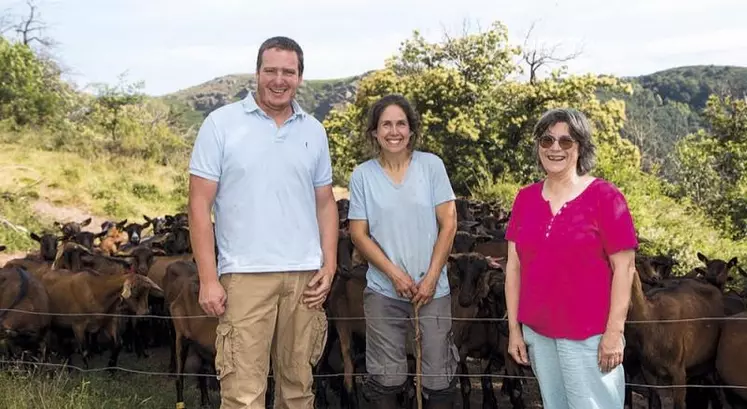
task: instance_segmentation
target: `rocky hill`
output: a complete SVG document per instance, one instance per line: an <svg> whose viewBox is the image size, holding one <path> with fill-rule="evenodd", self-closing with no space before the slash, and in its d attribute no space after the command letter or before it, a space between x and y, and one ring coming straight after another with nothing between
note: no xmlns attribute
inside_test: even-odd
<svg viewBox="0 0 747 409"><path fill-rule="evenodd" d="M251 74L232 74L213 79L204 83L161 97L187 111L184 115L188 122L199 122L210 112L224 105L244 98L250 90L254 89L256 85L255 76ZM369 73L365 73L361 75L345 78L326 80L305 80L299 88L297 98L302 107L321 121L331 109L347 101L352 101L355 96L358 81Z"/></svg>

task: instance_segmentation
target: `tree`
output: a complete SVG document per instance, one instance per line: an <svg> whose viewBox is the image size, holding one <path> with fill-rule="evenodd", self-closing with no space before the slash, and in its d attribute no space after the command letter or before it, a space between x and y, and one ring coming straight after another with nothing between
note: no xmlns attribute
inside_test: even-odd
<svg viewBox="0 0 747 409"><path fill-rule="evenodd" d="M18 43L14 44L0 37L0 91L0 120L11 120L16 126L48 124L59 118L63 107L62 95L58 92L61 88L59 78L49 71L49 66L39 60L31 49L26 44Z"/></svg>
<svg viewBox="0 0 747 409"><path fill-rule="evenodd" d="M703 115L709 128L687 136L676 145L677 171L675 177L677 197L689 197L712 217L719 226L736 238L744 237L747 233L747 99L743 98L721 97L712 94L706 104Z"/></svg>
<svg viewBox="0 0 747 409"><path fill-rule="evenodd" d="M601 76L567 76L563 68L555 70L546 78L535 77L532 82L522 82L513 78L522 73L522 67L514 63L522 54L521 48L508 44L506 27L496 21L488 31L454 38L448 36L440 43L429 43L416 31L411 39L403 42L399 54L387 60L384 69L373 73L361 80L355 102L334 113L325 121L330 137L338 180L345 180L354 165L364 159L366 142L360 139L367 111L375 100L388 93L402 93L414 104L422 119L423 129L422 149L435 153L443 158L455 189L460 194L467 194L478 184L507 177L519 183L526 183L539 177L532 156L531 130L541 114L551 107L569 106L579 108L589 116L596 126L595 136L607 161L616 160L616 166L601 166L599 172L609 172L611 177L621 167L638 168L640 159L636 147L619 136L624 120L624 105L619 99L601 103L595 95L598 89L607 88L624 93L630 88L614 78Z"/></svg>
<svg viewBox="0 0 747 409"><path fill-rule="evenodd" d="M117 84L113 86L106 84L93 84L97 88L96 107L100 123L109 134L113 143L116 144L120 142L119 128L122 122L126 120L125 109L128 106L140 103L144 97L142 90L145 83L141 81L132 83L126 81L127 72L119 74Z"/></svg>

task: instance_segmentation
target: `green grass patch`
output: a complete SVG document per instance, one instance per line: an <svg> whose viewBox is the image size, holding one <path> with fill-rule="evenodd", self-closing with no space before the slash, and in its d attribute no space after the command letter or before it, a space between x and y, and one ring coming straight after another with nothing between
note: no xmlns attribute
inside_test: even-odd
<svg viewBox="0 0 747 409"><path fill-rule="evenodd" d="M34 201L41 200L57 206L73 207L97 216L120 219L125 218L135 221L143 221L143 213L152 217L186 210L188 179L186 163L179 166L164 166L140 159L102 155L94 159L86 159L72 153L39 150L16 144L0 144L0 195L0 216L13 224L35 230L50 226L54 220L48 220L33 212ZM28 249L36 246L27 236L2 224L0 228L0 243L8 245L11 250Z"/></svg>
<svg viewBox="0 0 747 409"><path fill-rule="evenodd" d="M62 369L53 369L34 370L27 366L18 366L0 371L0 407L6 409L82 409L121 408L164 409L175 408L176 400L175 378L164 375L150 375L118 371L111 375L106 372L96 372L82 373L76 370L70 373ZM147 359L137 359L131 354L121 354L119 366L139 371L158 372L167 372L168 351L165 347L157 350L148 350L153 356ZM187 409L199 407L199 391L196 378L185 378L185 403ZM91 369L104 367L108 358L108 351L92 360ZM219 407L220 397L217 391L210 391L210 397L213 408Z"/></svg>

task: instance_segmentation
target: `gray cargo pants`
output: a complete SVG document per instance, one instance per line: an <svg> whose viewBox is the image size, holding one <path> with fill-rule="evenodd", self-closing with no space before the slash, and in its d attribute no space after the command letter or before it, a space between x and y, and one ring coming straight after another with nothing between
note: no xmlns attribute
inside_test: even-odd
<svg viewBox="0 0 747 409"><path fill-rule="evenodd" d="M414 344L414 320L408 319L415 316L412 303L387 297L366 288L364 292L364 310L366 318L366 368L369 375L368 382L374 384L368 388L379 389L368 393L379 394L398 392L407 379L408 368L406 354L406 344ZM447 295L433 300L420 308L419 319L421 334L423 386L424 396L433 395L448 394L454 389L456 368L459 360L459 354L452 338L451 298Z"/></svg>

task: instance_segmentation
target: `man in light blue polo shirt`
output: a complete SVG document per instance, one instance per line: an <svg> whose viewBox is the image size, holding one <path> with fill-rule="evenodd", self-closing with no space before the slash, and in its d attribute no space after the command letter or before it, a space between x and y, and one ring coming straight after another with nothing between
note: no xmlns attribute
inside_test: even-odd
<svg viewBox="0 0 747 409"><path fill-rule="evenodd" d="M319 359L326 340L327 320L321 307L329 290L336 268L336 251L338 230L337 209L332 190L332 172L326 131L317 119L303 111L294 98L303 76L303 52L296 42L286 37L274 37L265 41L258 51L256 73L257 89L241 101L226 105L210 113L203 123L195 142L190 164L189 214L190 234L200 282L199 302L207 314L218 317L215 366L221 385L221 409L263 409L270 356L276 381L276 405L286 408L313 408L312 367ZM215 229L209 216L214 206Z"/></svg>

